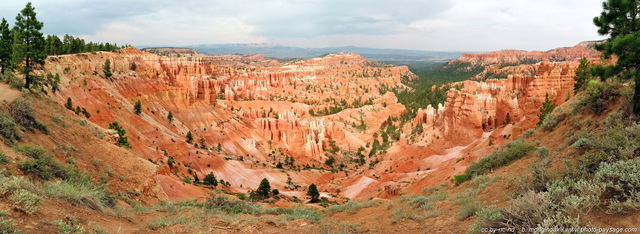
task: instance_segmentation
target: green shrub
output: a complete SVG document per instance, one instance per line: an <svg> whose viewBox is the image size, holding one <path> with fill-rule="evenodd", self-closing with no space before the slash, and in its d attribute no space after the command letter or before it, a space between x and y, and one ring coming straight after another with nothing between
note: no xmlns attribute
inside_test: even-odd
<svg viewBox="0 0 640 234"><path fill-rule="evenodd" d="M20 233L20 232L14 229L14 220L11 219L5 216L9 215L8 214L8 210L0 210L0 233L13 234L15 234Z"/></svg>
<svg viewBox="0 0 640 234"><path fill-rule="evenodd" d="M259 205L233 199L229 199L228 197L224 196L217 196L212 194L210 198L207 199L206 206L208 209L219 210L231 214L239 214L241 213L253 215L259 215L264 213L264 209Z"/></svg>
<svg viewBox="0 0 640 234"><path fill-rule="evenodd" d="M420 208L425 210L429 210L433 208L433 204L432 206L431 201L428 197L422 196L415 196L412 200L407 203L409 205L415 208Z"/></svg>
<svg viewBox="0 0 640 234"><path fill-rule="evenodd" d="M19 190L14 191L10 197L9 198L17 205L21 206L27 213L32 214L37 210L43 201L43 198L26 190L22 189L17 189Z"/></svg>
<svg viewBox="0 0 640 234"><path fill-rule="evenodd" d="M26 174L33 174L39 177L44 180L48 180L53 178L53 171L57 171L60 167L56 163L51 161L51 156L44 156L37 159L33 159L31 158L21 162L18 164L18 168Z"/></svg>
<svg viewBox="0 0 640 234"><path fill-rule="evenodd" d="M8 193L20 189L24 189L28 191L34 192L38 192L39 188L37 187L31 182L21 177L17 177L13 176L7 177L0 175L0 196L3 196ZM4 171L0 170L0 174Z"/></svg>
<svg viewBox="0 0 640 234"><path fill-rule="evenodd" d="M345 213L350 214L355 213L364 208L373 207L373 206L377 206L382 203L381 202L376 200L371 200L363 202L353 201L349 201L346 203L342 205L333 205L326 208L325 212L331 215L338 213Z"/></svg>
<svg viewBox="0 0 640 234"><path fill-rule="evenodd" d="M42 124L37 121L34 116L34 111L31 102L26 98L20 97L15 99L10 103L9 107L9 111L11 115L16 122L24 127L29 130L33 130L34 128L43 132L44 133L48 133L48 130L45 125Z"/></svg>
<svg viewBox="0 0 640 234"><path fill-rule="evenodd" d="M591 140L587 138L583 137L575 141L571 146L572 148L580 150L587 150L591 148L593 144Z"/></svg>
<svg viewBox="0 0 640 234"><path fill-rule="evenodd" d="M321 220L321 215L317 209L309 207L301 206L293 206L295 207L285 208L278 207L276 208L268 209L264 212L269 214L284 215L282 220L289 221L293 220L304 219L316 223Z"/></svg>
<svg viewBox="0 0 640 234"><path fill-rule="evenodd" d="M416 221L421 222L428 218L431 218L436 217L440 215L440 212L438 210L434 210L430 212L426 213L421 213L414 209L406 209L405 207L401 207L396 209L395 210L390 216L392 218L391 223L395 223L403 219L408 219Z"/></svg>
<svg viewBox="0 0 640 234"><path fill-rule="evenodd" d="M20 97L13 100L10 105L10 112L12 116L16 121L18 123L26 127L33 125L33 108L30 101L25 98Z"/></svg>
<svg viewBox="0 0 640 234"><path fill-rule="evenodd" d="M6 155L6 154L0 152L0 164L8 163L9 161L9 160Z"/></svg>
<svg viewBox="0 0 640 234"><path fill-rule="evenodd" d="M44 193L49 197L58 198L80 205L86 206L102 212L105 207L111 207L115 205L115 200L104 190L104 186L99 186L93 185L87 182L73 181L56 181L56 182L44 184Z"/></svg>
<svg viewBox="0 0 640 234"><path fill-rule="evenodd" d="M536 149L536 155L537 153L538 157L543 158L549 156L549 149L547 147L541 146Z"/></svg>
<svg viewBox="0 0 640 234"><path fill-rule="evenodd" d="M476 213L480 208L480 207L477 201L476 201L471 197L465 197L458 200L458 204L460 209L457 216L459 220L464 220L470 217L475 215Z"/></svg>
<svg viewBox="0 0 640 234"><path fill-rule="evenodd" d="M21 144L14 147L14 150L27 156L34 159L38 159L44 155L46 155L46 151L40 147L34 146L27 144Z"/></svg>
<svg viewBox="0 0 640 234"><path fill-rule="evenodd" d="M68 223L64 221L60 220L55 220L54 222L58 228L58 231L61 233L67 234L78 233L84 233L84 228L81 226L77 224L71 223L73 222Z"/></svg>
<svg viewBox="0 0 640 234"><path fill-rule="evenodd" d="M188 222L188 219L180 215L176 216L178 217L164 217L157 219L152 220L148 225L147 228L153 230L157 230L164 227L169 227L174 226L180 224L184 224Z"/></svg>
<svg viewBox="0 0 640 234"><path fill-rule="evenodd" d="M19 163L18 168L26 174L33 174L44 180L48 180L54 177L65 180L86 182L90 180L85 175L76 168L71 165L63 165L53 160L51 155L47 154L42 148L24 144L22 145L18 145L14 147L15 150L29 157L29 158Z"/></svg>
<svg viewBox="0 0 640 234"><path fill-rule="evenodd" d="M448 194L445 190L441 190L434 193L429 196L428 197L431 202L434 202L446 200L448 198Z"/></svg>
<svg viewBox="0 0 640 234"><path fill-rule="evenodd" d="M635 159L610 163L602 163L599 170L595 176L595 183L604 185L604 197L607 198L606 202L609 209L614 212L622 212L628 210L636 210L640 209L640 172L640 159L636 158Z"/></svg>
<svg viewBox="0 0 640 234"><path fill-rule="evenodd" d="M484 208L476 212L477 220L474 224L470 226L469 231L471 233L481 233L483 227L487 227L500 228L505 226L501 222L503 221L504 217L501 209L498 208L494 205L493 205L486 208Z"/></svg>
<svg viewBox="0 0 640 234"><path fill-rule="evenodd" d="M495 152L490 155L484 157L477 162L474 163L467 168L466 173L470 176L476 176L484 174L488 170L506 165L511 162L522 157L535 147L518 140L511 142L506 144L499 150Z"/></svg>
<svg viewBox="0 0 640 234"><path fill-rule="evenodd" d="M469 175L465 173L462 174L454 175L454 178L450 180L453 182L457 185L458 185L467 180L470 179Z"/></svg>
<svg viewBox="0 0 640 234"><path fill-rule="evenodd" d="M520 136L521 139L525 139L530 137L533 133L536 130L532 129L527 129L529 130L524 131Z"/></svg>
<svg viewBox="0 0 640 234"><path fill-rule="evenodd" d="M5 74L4 78L6 82L10 85L10 87L15 89L20 90L24 87L25 83L24 79L21 78L16 76L12 73L8 73L10 74Z"/></svg>
<svg viewBox="0 0 640 234"><path fill-rule="evenodd" d="M604 112L609 104L609 102L613 101L620 94L617 90L620 86L619 82L612 79L610 79L605 82L601 82L594 80L590 80L587 84L587 90L584 96L582 96L576 106L587 106L594 113L599 115Z"/></svg>
<svg viewBox="0 0 640 234"><path fill-rule="evenodd" d="M16 124L15 120L7 113L3 112L1 113L0 114L0 133L4 138L10 142L12 142L15 140L20 138L20 136L16 128Z"/></svg>
<svg viewBox="0 0 640 234"><path fill-rule="evenodd" d="M557 114L553 114L549 115L548 114L540 126L544 131L550 131L554 129L557 125L557 124L565 119L567 115L560 110L556 111L560 113Z"/></svg>

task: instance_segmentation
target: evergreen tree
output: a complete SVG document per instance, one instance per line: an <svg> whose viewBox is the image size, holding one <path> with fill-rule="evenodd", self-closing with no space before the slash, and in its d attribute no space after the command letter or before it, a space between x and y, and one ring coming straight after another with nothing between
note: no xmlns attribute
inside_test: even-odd
<svg viewBox="0 0 640 234"><path fill-rule="evenodd" d="M135 102L134 107L134 112L136 115L140 115L141 113L141 104L139 100Z"/></svg>
<svg viewBox="0 0 640 234"><path fill-rule="evenodd" d="M108 60L107 58L103 66L103 71L106 78L110 78L112 75L111 67L110 62L109 58Z"/></svg>
<svg viewBox="0 0 640 234"><path fill-rule="evenodd" d="M25 88L29 89L32 84L37 84L35 79L36 77L32 74L33 70L37 69L44 65L46 56L47 56L44 51L45 41L43 35L40 31L44 23L37 21L35 9L31 5L30 1L21 12L16 17L16 24L14 28L14 41L12 55L14 64L20 65L19 70L25 77Z"/></svg>
<svg viewBox="0 0 640 234"><path fill-rule="evenodd" d="M211 185L215 187L218 185L218 182L215 176L211 171L209 174L207 174L203 180L203 183L206 185Z"/></svg>
<svg viewBox="0 0 640 234"><path fill-rule="evenodd" d="M311 184L308 188L307 195L310 199L310 202L313 203L321 201L319 199L320 195L315 184Z"/></svg>
<svg viewBox="0 0 640 234"><path fill-rule="evenodd" d="M574 84L574 93L577 93L591 78L590 68L591 64L587 58L583 57L580 62L580 64L576 70L574 80L576 81Z"/></svg>
<svg viewBox="0 0 640 234"><path fill-rule="evenodd" d="M256 191L257 195L261 197L262 199L270 197L269 196L269 194L271 190L271 187L268 180L265 178L264 177Z"/></svg>
<svg viewBox="0 0 640 234"><path fill-rule="evenodd" d="M6 19L2 18L2 22L0 24L0 67L2 74L5 74L6 70L11 68L13 36Z"/></svg>
<svg viewBox="0 0 640 234"><path fill-rule="evenodd" d="M594 24L599 27L598 32L601 35L608 35L610 36L605 42L597 44L595 48L603 53L604 58L609 58L615 54L618 58L617 64L614 67L616 71L628 74L635 79L635 90L632 99L633 114L640 115L640 55L640 16L640 1L632 0L606 0L603 4L603 11L600 16L593 19ZM603 72L609 69L597 69L597 74L604 78L607 74Z"/></svg>
<svg viewBox="0 0 640 234"><path fill-rule="evenodd" d="M73 37L70 35L66 34L63 36L62 45L62 54L68 54L72 53L72 46Z"/></svg>
<svg viewBox="0 0 640 234"><path fill-rule="evenodd" d="M125 136L126 132L118 123L119 122L113 122L109 123L109 128L117 131L117 132L119 136L116 142L116 145L121 146L126 148L130 148L127 137Z"/></svg>
<svg viewBox="0 0 640 234"><path fill-rule="evenodd" d="M54 35L51 36L50 47L50 51L49 55L57 55L62 54L62 42L58 36Z"/></svg>
<svg viewBox="0 0 640 234"><path fill-rule="evenodd" d="M192 143L193 139L192 133L189 131L188 132L186 135L186 139L187 137L186 142L188 143Z"/></svg>
<svg viewBox="0 0 640 234"><path fill-rule="evenodd" d="M505 117L505 121L504 123L505 125L511 123L511 119L510 114L511 113L507 112Z"/></svg>
<svg viewBox="0 0 640 234"><path fill-rule="evenodd" d="M69 96L65 105L66 108L70 110L73 110L73 105L72 100Z"/></svg>
<svg viewBox="0 0 640 234"><path fill-rule="evenodd" d="M552 112L555 107L555 105L549 98L549 96L547 92L546 94L545 101L543 102L541 107L540 110L540 114L538 114L539 121L536 126L540 126L543 122L547 115Z"/></svg>
<svg viewBox="0 0 640 234"><path fill-rule="evenodd" d="M168 119L171 123L173 119L173 117L172 112L170 111L167 116Z"/></svg>

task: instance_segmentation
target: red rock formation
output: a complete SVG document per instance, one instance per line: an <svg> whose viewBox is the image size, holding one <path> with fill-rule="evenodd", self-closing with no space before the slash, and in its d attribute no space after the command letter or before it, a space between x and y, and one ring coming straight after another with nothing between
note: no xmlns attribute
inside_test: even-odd
<svg viewBox="0 0 640 234"><path fill-rule="evenodd" d="M134 153L158 164L158 179L169 196L179 199L202 195L206 191L178 182L184 177L203 177L213 171L217 178L231 182L230 191L243 192L256 187L262 178L269 178L271 184L290 196L299 196L301 191L285 190L287 175L273 167L292 156L296 167L323 167L330 148L336 147L346 152L337 155L341 163L349 164L345 172L313 171L291 172L291 179L302 186L316 182L321 190L336 191L339 187L348 198L376 196L389 197L401 194L403 187L430 176L429 182L443 182L453 173L457 173L486 150L488 139L496 139L496 145L503 143L497 139L504 135L516 135L537 123L537 114L547 92L556 104L561 104L572 89L576 61L551 62L505 67L496 66L497 71L512 71L517 74L504 79L489 79L485 81L465 81L463 89L447 91L447 103L419 110L413 122L404 127L404 135L383 154L365 158L366 164L362 166L352 163L359 148L372 143L387 119L399 117L406 110L393 93L379 93L382 87L404 88L400 79L414 77L406 67L394 67L367 61L358 55L348 53L332 54L323 57L283 64L258 56L245 57L232 55L187 57L163 57L129 48L114 53L105 53L59 56L51 58L46 67L47 72L58 73L62 78L60 91L52 97L61 104L70 96L74 104L86 108L91 114L89 120L106 128L109 122L118 121L125 129ZM506 57L465 55L461 60L482 64L486 61L512 61L520 52L498 52ZM536 58L560 58L565 55L583 56L584 50L568 48L549 52L555 56L535 53ZM107 80L101 73L105 59L111 59L114 75ZM410 141L406 137L415 125L422 125L424 130ZM142 102L142 115L136 115L132 112L135 101ZM187 143L185 135L189 131L194 137L193 142ZM515 126L505 123L507 112ZM129 69L134 61L137 66L135 71ZM167 114L172 113L174 120L168 121ZM176 161L169 166L169 158Z"/></svg>
<svg viewBox="0 0 640 234"><path fill-rule="evenodd" d="M535 126L538 120L537 115L547 93L556 105L562 104L573 89L575 70L579 63L573 62L543 62L536 65L537 74L531 77L523 76L510 76L506 79L491 79L481 82L469 80L461 83L465 86L460 90L452 89L447 92L447 101L436 109L430 106L426 109L419 110L414 122L435 127L440 133L436 136L444 136L445 148L457 145L466 145L480 137L483 133L505 125L507 112L511 122L519 122L521 127L525 129Z"/></svg>
<svg viewBox="0 0 640 234"><path fill-rule="evenodd" d="M529 64L544 61L576 61L583 57L586 57L591 60L599 60L600 53L592 49L595 42L582 42L572 47L564 47L543 52L543 51L504 50L485 53L463 53L461 57L458 59L450 61L449 64L464 62L468 62L472 65L476 65L485 66L493 64Z"/></svg>
<svg viewBox="0 0 640 234"><path fill-rule="evenodd" d="M370 62L355 54L334 54L319 58L283 64L259 56L162 57L129 47L116 53L81 54L52 57L46 68L47 72L61 74L61 90L52 97L63 104L69 96L74 104L86 108L91 114L90 120L106 128L109 122L117 121L124 127L134 153L159 164L158 178L169 196L180 199L203 194L200 190L184 185L177 192L176 188L182 177L203 177L210 172L215 172L218 178L232 182L232 188L241 185L255 187L261 178L254 180L257 175L273 178L272 184L284 184L285 179L279 171L270 169L275 163L283 161L285 156L294 156L296 166L309 165L321 166L326 158L325 151L332 140L340 148L354 151L371 140L371 133L379 131L381 123L388 117L399 116L404 110L392 93L380 94L378 88L400 86L401 76L413 76L406 67L393 67ZM321 110L336 106L352 108L339 113L322 116L311 116L309 110ZM309 173L306 177L292 176L297 182L311 183L316 179L328 176L329 172ZM350 124L361 119L365 121L368 127L365 133L353 133ZM102 66L107 58L112 62L113 76L107 80L102 74ZM131 111L136 100L142 103L143 114L137 116ZM185 134L190 131L195 139L190 143L185 142ZM166 119L169 112L173 114L173 122ZM136 70L130 70L130 64L136 62ZM362 103L370 100L374 103L366 106ZM176 162L168 165L169 157Z"/></svg>

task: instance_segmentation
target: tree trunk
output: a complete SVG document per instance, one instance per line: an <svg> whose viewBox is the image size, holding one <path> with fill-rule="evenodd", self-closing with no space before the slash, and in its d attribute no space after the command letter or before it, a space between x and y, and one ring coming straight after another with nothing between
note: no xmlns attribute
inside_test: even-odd
<svg viewBox="0 0 640 234"><path fill-rule="evenodd" d="M24 71L25 77L25 87L28 91L30 88L30 87L32 79L30 76L30 62L28 58L27 57L25 64L25 73Z"/></svg>
<svg viewBox="0 0 640 234"><path fill-rule="evenodd" d="M635 77L635 89L632 100L633 110L633 114L637 116L640 116L640 75L639 75Z"/></svg>

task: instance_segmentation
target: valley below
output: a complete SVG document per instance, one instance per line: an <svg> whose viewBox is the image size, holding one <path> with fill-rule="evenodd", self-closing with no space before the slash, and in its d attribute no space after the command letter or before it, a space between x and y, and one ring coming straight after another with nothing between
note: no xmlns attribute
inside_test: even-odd
<svg viewBox="0 0 640 234"><path fill-rule="evenodd" d="M72 161L94 181L101 180L105 190L113 194L119 208L110 213L79 207L56 200L47 202L41 212L44 218L73 217L69 224L98 226L112 232L188 232L205 230L217 232L390 232L421 232L433 228L434 232L465 232L477 219L471 213L464 215L465 209L495 206L508 207L509 195L499 195L513 189L514 180L535 161L530 156L502 168L492 167L490 176L478 176L463 184L458 177L468 173L473 164L518 144L555 145L564 138L560 133L545 135L538 130L541 106L552 104L566 109L574 99L574 79L581 57L598 64L601 55L593 49L593 42L584 42L575 46L542 52L508 50L475 54L466 54L439 67L438 74L465 74L465 79L451 83L433 84L419 103L407 101L430 76L416 76L406 67L369 61L354 53L334 53L311 59L280 62L258 55L202 55L190 49L160 48L144 51L129 47L112 52L83 53L48 57L42 75L59 79L57 89L33 97L37 119L48 119L50 134L27 133L20 141L40 146L60 161ZM232 204L238 210L219 213L199 213L199 203L223 207ZM29 230L47 224L27 215L18 215L18 224ZM20 151L3 145L3 151L21 162ZM265 179L270 185L266 198L257 196ZM53 206L63 206L75 215L56 214ZM621 217L615 225L635 222L636 216ZM318 201L309 200L310 186L317 187ZM10 102L18 96L35 95L18 93L5 98ZM297 217L294 212L310 212L311 216ZM324 209L321 217L309 209ZM18 172L15 165L6 168Z"/></svg>

